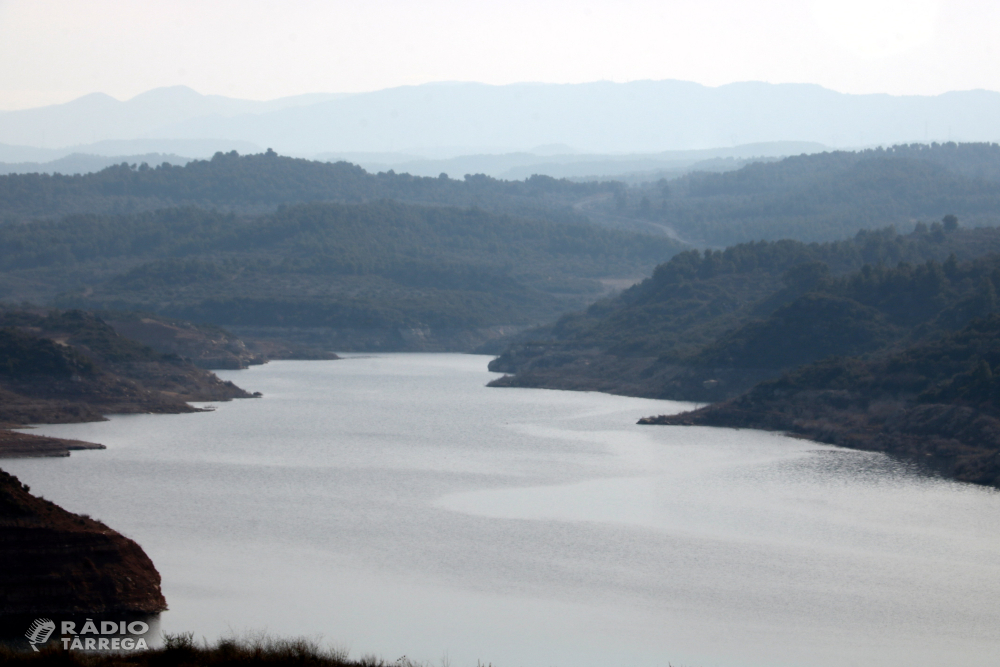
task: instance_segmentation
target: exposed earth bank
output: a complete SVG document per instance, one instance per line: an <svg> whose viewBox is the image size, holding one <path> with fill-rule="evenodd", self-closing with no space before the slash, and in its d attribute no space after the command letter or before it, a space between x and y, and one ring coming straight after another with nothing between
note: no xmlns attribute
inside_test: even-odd
<svg viewBox="0 0 1000 667"><path fill-rule="evenodd" d="M85 516L71 513L35 495L15 477L0 470L0 563L0 618L23 617L56 617L83 614L94 615L117 614L155 614L168 608L160 587L160 576L152 562L139 545L100 522Z"/></svg>

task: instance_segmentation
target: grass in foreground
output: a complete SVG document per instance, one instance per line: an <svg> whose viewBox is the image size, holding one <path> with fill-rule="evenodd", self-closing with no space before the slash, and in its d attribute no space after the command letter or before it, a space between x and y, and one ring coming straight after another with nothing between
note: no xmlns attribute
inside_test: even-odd
<svg viewBox="0 0 1000 667"><path fill-rule="evenodd" d="M262 634L238 638L223 638L213 646L196 644L192 633L182 633L177 635L165 635L164 645L160 648L134 652L110 652L106 653L67 651L53 644L37 653L0 647L0 664L33 667L195 667L251 666L342 667L425 667L422 663L414 662L403 656L390 662L373 655L366 655L356 659L349 659L347 650L339 648L323 648L317 640L306 638L281 639ZM443 667L450 667L446 658L442 662ZM492 667L481 663L478 667Z"/></svg>

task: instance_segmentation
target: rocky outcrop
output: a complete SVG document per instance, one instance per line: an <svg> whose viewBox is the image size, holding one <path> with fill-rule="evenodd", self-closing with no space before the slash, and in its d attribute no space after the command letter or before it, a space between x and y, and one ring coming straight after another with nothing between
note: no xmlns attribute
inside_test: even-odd
<svg viewBox="0 0 1000 667"><path fill-rule="evenodd" d="M30 494L30 489L13 476L0 470L0 617L59 616L82 614L150 614L160 612L168 608L160 587L160 575L139 545L100 522L86 516L73 514L48 501Z"/></svg>

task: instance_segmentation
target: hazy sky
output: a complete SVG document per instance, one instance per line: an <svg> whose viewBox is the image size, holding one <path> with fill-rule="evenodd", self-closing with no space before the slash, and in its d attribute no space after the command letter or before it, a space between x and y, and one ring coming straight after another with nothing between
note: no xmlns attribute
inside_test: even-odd
<svg viewBox="0 0 1000 667"><path fill-rule="evenodd" d="M528 81L569 83L600 80L681 79L713 86L736 81L807 82L850 93L928 94L977 88L1000 90L1000 2L973 0L803 0L601 1L579 0L370 0L334 1L280 0L0 0L0 108L11 109L65 101L96 90L124 99L155 87L184 84L201 92L254 99L266 99L308 92L353 92L434 81L475 81L497 84Z"/></svg>

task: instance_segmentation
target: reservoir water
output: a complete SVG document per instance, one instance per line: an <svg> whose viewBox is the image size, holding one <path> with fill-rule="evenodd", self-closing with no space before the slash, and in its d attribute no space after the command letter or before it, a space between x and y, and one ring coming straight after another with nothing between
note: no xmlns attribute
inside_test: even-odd
<svg viewBox="0 0 1000 667"><path fill-rule="evenodd" d="M635 425L640 416L683 410L683 404L589 393L486 388L488 358L467 355L395 354L327 362L281 362L219 375L265 397L217 404L214 413L120 416L103 423L45 426L36 432L104 443L106 451L76 452L67 459L4 460L0 464L40 494L74 512L90 514L139 542L158 566L170 610L160 618L165 632L193 631L199 639L254 632L319 637L352 653L463 667L489 663L499 667L688 665L699 666L995 665L1000 653L1000 492L933 478L877 454L849 451L757 431Z"/></svg>

